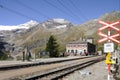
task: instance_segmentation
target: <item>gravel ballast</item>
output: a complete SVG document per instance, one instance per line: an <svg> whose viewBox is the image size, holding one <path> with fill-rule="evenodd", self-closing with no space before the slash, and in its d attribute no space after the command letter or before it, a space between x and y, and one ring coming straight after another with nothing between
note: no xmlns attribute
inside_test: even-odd
<svg viewBox="0 0 120 80"><path fill-rule="evenodd" d="M88 67L81 70L76 71L73 73L63 78L62 80L108 80L107 77L108 72L107 71L107 66L104 61L100 62L99 62ZM112 75L111 73L110 80L114 80Z"/></svg>

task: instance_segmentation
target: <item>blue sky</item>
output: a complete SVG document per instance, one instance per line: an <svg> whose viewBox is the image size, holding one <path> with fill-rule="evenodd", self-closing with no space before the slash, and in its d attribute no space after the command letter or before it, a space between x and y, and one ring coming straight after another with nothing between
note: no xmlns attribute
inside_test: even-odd
<svg viewBox="0 0 120 80"><path fill-rule="evenodd" d="M39 22L43 22L48 19L53 18L63 18L71 22L76 24L80 24L87 21L91 19L93 19L97 18L106 13L108 13L114 11L120 11L120 0L0 0L0 25L16 25L21 24L27 22L31 20L35 20Z"/></svg>

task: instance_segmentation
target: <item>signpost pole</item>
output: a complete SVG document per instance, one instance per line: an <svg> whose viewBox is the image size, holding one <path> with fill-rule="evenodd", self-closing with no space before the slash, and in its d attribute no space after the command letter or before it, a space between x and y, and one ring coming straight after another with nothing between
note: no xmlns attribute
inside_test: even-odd
<svg viewBox="0 0 120 80"><path fill-rule="evenodd" d="M110 80L110 65L114 63L110 60L110 55L111 53L109 52L114 52L114 44L109 42L113 41L119 44L120 44L120 40L116 40L118 39L115 37L120 37L120 29L116 27L115 26L115 25L120 24L120 21L119 21L112 23L107 23L103 21L99 21L99 23L104 25L104 26L98 29L98 34L102 37L104 37L102 39L98 40L98 43L104 42L105 41L109 41L105 44L104 45L104 52L107 53L107 54L105 62L107 64L108 68L108 80ZM113 35L112 34L111 36L111 29L117 31L117 33L115 34L112 33ZM106 34L101 31L106 29L108 29L108 33ZM116 58L116 54L115 52L115 56Z"/></svg>
<svg viewBox="0 0 120 80"><path fill-rule="evenodd" d="M110 80L110 64L108 62L108 80ZM110 27L108 27L108 37L110 37ZM110 43L110 40L108 40L108 43ZM107 54L112 54L110 52Z"/></svg>
<svg viewBox="0 0 120 80"><path fill-rule="evenodd" d="M110 80L110 64L108 64L108 80Z"/></svg>
<svg viewBox="0 0 120 80"><path fill-rule="evenodd" d="M109 53L111 52L107 53L105 63L107 64L108 70L108 80L110 80L110 67L111 63L110 59L111 53Z"/></svg>
<svg viewBox="0 0 120 80"><path fill-rule="evenodd" d="M116 61L117 59L117 52L115 50L115 62L118 62Z"/></svg>

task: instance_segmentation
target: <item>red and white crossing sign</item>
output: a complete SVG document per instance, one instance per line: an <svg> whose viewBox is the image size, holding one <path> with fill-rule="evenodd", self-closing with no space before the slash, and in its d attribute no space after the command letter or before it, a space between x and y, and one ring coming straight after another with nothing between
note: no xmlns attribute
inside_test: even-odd
<svg viewBox="0 0 120 80"><path fill-rule="evenodd" d="M119 44L120 44L120 40L117 40L117 37L120 37L120 29L114 26L120 24L120 21L119 21L112 23L107 23L103 21L99 21L99 23L104 25L104 26L98 29L98 34L102 37L104 37L102 39L98 40L98 43L100 43L108 40L108 43L105 43L104 46L104 52L108 52L107 56L108 55L106 58L106 61L105 61L108 65L108 80L110 80L110 65L112 62L110 60L110 52L113 52L114 50L114 44L109 42L112 41L113 41ZM102 30L104 30L107 29L107 34L103 33L102 34ZM117 31L113 34L112 32L112 35L110 31L111 31L112 30Z"/></svg>
<svg viewBox="0 0 120 80"><path fill-rule="evenodd" d="M102 39L98 40L98 43L101 43L108 40L109 41L110 40L116 42L116 43L120 44L120 41L115 38L120 37L120 29L114 26L120 24L120 21L115 22L110 24L103 21L99 21L99 23L104 25L104 26L99 28L98 30L98 34L102 37L104 37ZM110 29L112 29L116 31L118 32L116 34L112 34L111 36ZM106 34L102 33L101 31L105 29L108 29L108 33Z"/></svg>
<svg viewBox="0 0 120 80"><path fill-rule="evenodd" d="M115 31L119 31L120 29L115 27L115 25L119 24L120 22L120 21L115 22L110 24L102 21L97 21L100 23L104 25L106 25L102 27L97 30L101 30L99 31L103 30L107 28L111 28L117 30Z"/></svg>

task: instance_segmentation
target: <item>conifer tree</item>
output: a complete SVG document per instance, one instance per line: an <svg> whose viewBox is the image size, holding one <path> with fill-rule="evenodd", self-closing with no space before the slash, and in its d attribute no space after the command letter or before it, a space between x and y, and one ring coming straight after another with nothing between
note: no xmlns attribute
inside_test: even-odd
<svg viewBox="0 0 120 80"><path fill-rule="evenodd" d="M51 58L52 57L59 57L59 46L57 42L57 41L53 35L52 34L49 38L49 39L46 45L46 51L49 52Z"/></svg>

